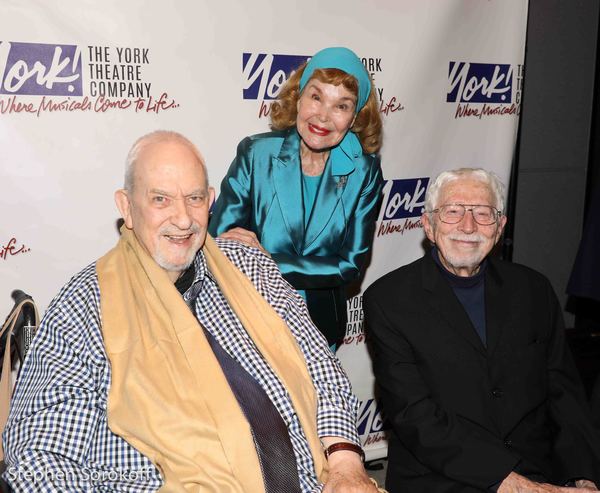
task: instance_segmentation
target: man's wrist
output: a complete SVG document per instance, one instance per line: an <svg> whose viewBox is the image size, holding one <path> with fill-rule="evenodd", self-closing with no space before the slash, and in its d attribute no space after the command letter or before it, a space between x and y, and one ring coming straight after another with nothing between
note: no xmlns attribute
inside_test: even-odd
<svg viewBox="0 0 600 493"><path fill-rule="evenodd" d="M353 443L347 442L337 442L332 444L325 448L324 453L325 457L329 460L330 456L336 452L345 451L353 452L359 456L363 463L365 459L365 455L363 450L360 446Z"/></svg>

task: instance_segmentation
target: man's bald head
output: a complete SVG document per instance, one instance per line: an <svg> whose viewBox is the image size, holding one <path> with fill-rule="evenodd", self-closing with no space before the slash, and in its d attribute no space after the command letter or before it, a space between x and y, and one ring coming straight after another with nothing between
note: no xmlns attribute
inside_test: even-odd
<svg viewBox="0 0 600 493"><path fill-rule="evenodd" d="M191 141L181 134L177 132L164 130L158 130L147 134L137 139L132 146L128 153L125 166L124 189L132 192L135 182L135 170L138 159L144 149L153 144L164 142L176 142L188 147L197 158L202 167L206 183L205 189L209 188L208 175L204 159L197 147Z"/></svg>

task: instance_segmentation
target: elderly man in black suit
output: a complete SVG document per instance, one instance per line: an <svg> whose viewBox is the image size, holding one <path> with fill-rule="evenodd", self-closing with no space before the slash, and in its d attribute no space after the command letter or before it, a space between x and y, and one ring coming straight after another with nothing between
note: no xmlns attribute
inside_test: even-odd
<svg viewBox="0 0 600 493"><path fill-rule="evenodd" d="M547 278L531 269L488 256L500 237L506 222L503 210L503 185L495 175L481 169L460 169L441 173L428 189L422 222L427 236L434 246L423 258L392 272L375 282L364 294L365 315L374 354L374 370L387 416L392 427L386 488L392 493L418 493L496 491L502 493L523 492L596 491L600 481L600 446L598 432L593 428L582 387L565 341L561 308Z"/></svg>

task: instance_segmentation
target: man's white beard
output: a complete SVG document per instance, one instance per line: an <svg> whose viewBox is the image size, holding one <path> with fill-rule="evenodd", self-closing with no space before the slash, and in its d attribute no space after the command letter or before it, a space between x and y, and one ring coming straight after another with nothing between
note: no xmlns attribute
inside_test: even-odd
<svg viewBox="0 0 600 493"><path fill-rule="evenodd" d="M194 242L183 262L177 264L170 262L164 257L160 251L156 252L152 255L157 264L162 268L168 272L184 272L193 262L199 249L203 246L203 240L198 235L200 232L200 227L195 223L190 227L189 232L196 235ZM180 231L172 232L169 228L165 228L158 233L162 235L179 235L186 234Z"/></svg>
<svg viewBox="0 0 600 493"><path fill-rule="evenodd" d="M483 243L488 239L480 233L467 234L451 233L446 238L452 241L461 241L470 242L478 244L477 248L469 253L462 252L460 255L455 255L451 252L440 253L446 261L447 264L455 269L465 268L470 269L474 269L478 267L484 259L486 255L482 250Z"/></svg>

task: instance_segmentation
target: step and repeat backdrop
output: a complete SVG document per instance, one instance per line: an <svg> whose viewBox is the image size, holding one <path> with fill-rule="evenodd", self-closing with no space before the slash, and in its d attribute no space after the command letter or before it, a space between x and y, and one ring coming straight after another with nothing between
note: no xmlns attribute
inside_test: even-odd
<svg viewBox="0 0 600 493"><path fill-rule="evenodd" d="M0 0L0 317L12 308L11 291L18 288L32 295L42 311L69 277L110 249L118 239L117 214L112 192L123 185L124 157L135 138L158 128L180 131L198 145L207 160L211 184L218 187L243 137L268 130L270 105L291 71L318 50L328 46L348 46L360 56L375 82L385 130L381 161L386 182L375 234L372 259L362 283L351 290L346 338L338 353L361 401L359 429L369 459L386 455L384 421L374 395L374 384L363 330L362 291L378 277L423 255L424 236L420 219L429 182L441 170L464 166L480 166L494 171L507 183L515 144L523 80L527 0L343 0L287 2L273 0L171 1L64 0L60 2Z"/></svg>

